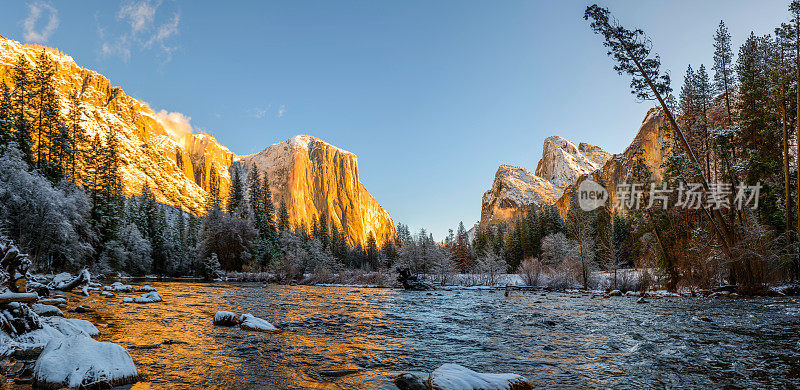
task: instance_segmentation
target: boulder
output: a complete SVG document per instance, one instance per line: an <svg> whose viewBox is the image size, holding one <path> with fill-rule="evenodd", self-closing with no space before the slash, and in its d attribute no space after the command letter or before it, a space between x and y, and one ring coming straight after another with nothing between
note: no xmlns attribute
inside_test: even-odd
<svg viewBox="0 0 800 390"><path fill-rule="evenodd" d="M608 293L608 296L621 296L623 295L621 291L619 290L613 290Z"/></svg>
<svg viewBox="0 0 800 390"><path fill-rule="evenodd" d="M226 311L218 311L214 317L213 324L223 326L236 326L242 322L242 318L238 315L232 312Z"/></svg>
<svg viewBox="0 0 800 390"><path fill-rule="evenodd" d="M115 282L110 285L102 287L104 288L102 289L106 291L119 292L131 292L135 291L133 286L124 284L120 282Z"/></svg>
<svg viewBox="0 0 800 390"><path fill-rule="evenodd" d="M65 387L72 388L107 387L118 386L135 382L139 377L133 360L124 348L114 343L99 342L88 337L79 335L60 338L55 338L48 342L35 364L34 369L34 388L55 389Z"/></svg>
<svg viewBox="0 0 800 390"><path fill-rule="evenodd" d="M396 386L401 390L427 390L427 387L423 379L418 376L411 373L401 373L395 377L393 381Z"/></svg>
<svg viewBox="0 0 800 390"><path fill-rule="evenodd" d="M258 331L270 333L276 333L280 331L277 328L267 321L263 319L254 316L249 313L242 315L242 322L239 324L240 328L247 330Z"/></svg>
<svg viewBox="0 0 800 390"><path fill-rule="evenodd" d="M35 303L30 306L33 312L40 316L55 316L64 317L63 313L58 307L51 305Z"/></svg>
<svg viewBox="0 0 800 390"><path fill-rule="evenodd" d="M158 293L154 291L145 293L137 297L123 297L123 303L151 303L160 302L163 300Z"/></svg>
<svg viewBox="0 0 800 390"><path fill-rule="evenodd" d="M427 383L428 387L433 390L527 390L534 388L524 377L514 374L503 373L499 374L485 373L479 373L459 365L455 364L444 364L432 372L429 377Z"/></svg>

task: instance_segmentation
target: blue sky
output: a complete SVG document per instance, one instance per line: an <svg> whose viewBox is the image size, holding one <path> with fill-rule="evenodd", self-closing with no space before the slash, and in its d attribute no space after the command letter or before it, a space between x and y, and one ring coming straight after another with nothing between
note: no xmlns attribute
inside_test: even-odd
<svg viewBox="0 0 800 390"><path fill-rule="evenodd" d="M535 170L545 137L556 134L576 142L590 142L614 153L622 151L632 139L650 103L637 103L628 90L628 80L616 75L598 36L594 36L581 16L588 3L580 1L289 1L174 1L124 2L106 1L54 2L0 0L0 35L21 41L44 43L69 53L79 64L106 75L129 94L150 104L153 109L184 113L195 130L209 132L237 154L250 154L299 133L308 133L359 155L360 179L397 222L407 223L415 231L424 226L440 239L461 220L468 226L479 219L482 193L490 187L498 164L510 164ZM729 27L736 49L751 31L764 35L787 18L787 1L620 1L604 2L625 26L640 26L650 35L678 90L687 65L711 64L713 32L722 18Z"/></svg>

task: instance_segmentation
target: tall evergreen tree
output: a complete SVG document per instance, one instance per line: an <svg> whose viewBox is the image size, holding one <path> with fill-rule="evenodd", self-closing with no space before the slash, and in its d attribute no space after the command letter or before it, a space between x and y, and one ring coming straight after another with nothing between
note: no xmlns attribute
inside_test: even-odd
<svg viewBox="0 0 800 390"><path fill-rule="evenodd" d="M291 229L291 223L289 219L288 209L285 202L282 199L279 208L279 229L281 232L286 231Z"/></svg>
<svg viewBox="0 0 800 390"><path fill-rule="evenodd" d="M11 94L10 88L6 85L4 81L0 81L0 153L13 141L14 137L13 128L14 118Z"/></svg>
<svg viewBox="0 0 800 390"><path fill-rule="evenodd" d="M12 103L14 114L15 141L23 156L23 160L33 167L33 155L31 143L31 120L29 112L32 95L32 73L28 61L23 54L20 54L15 63L12 72L13 91L12 96Z"/></svg>
<svg viewBox="0 0 800 390"><path fill-rule="evenodd" d="M713 57L714 61L713 70L715 71L714 78L714 87L718 93L723 94L725 103L727 126L731 124L733 108L733 100L731 96L732 88L734 84L734 66L733 53L731 47L731 37L723 21L721 20L714 36L714 53Z"/></svg>
<svg viewBox="0 0 800 390"><path fill-rule="evenodd" d="M330 242L330 238L328 226L328 219L327 215L320 215L319 226L319 238L322 244L323 249L327 249Z"/></svg>
<svg viewBox="0 0 800 390"><path fill-rule="evenodd" d="M67 125L69 129L69 138L71 142L71 147L69 150L69 154L67 163L69 164L68 169L70 180L76 184L80 184L78 165L82 159L82 154L85 148L85 144L88 140L85 132L81 123L82 112L81 109L80 97L76 91L71 95L70 106L67 121Z"/></svg>
<svg viewBox="0 0 800 390"><path fill-rule="evenodd" d="M379 261L378 248L374 234L371 230L368 235L367 241L366 252L367 261L370 266L371 270L377 270L380 266Z"/></svg>
<svg viewBox="0 0 800 390"><path fill-rule="evenodd" d="M34 128L36 132L36 167L44 172L53 181L58 180L60 175L55 167L53 152L51 145L53 135L59 124L59 105L55 87L55 66L44 48L37 57L34 72L33 88Z"/></svg>
<svg viewBox="0 0 800 390"><path fill-rule="evenodd" d="M234 163L231 167L232 172L231 177L231 181L230 194L227 201L226 209L229 214L241 218L245 217L243 215L245 209L244 204L244 190L243 183L241 179L238 167Z"/></svg>
<svg viewBox="0 0 800 390"><path fill-rule="evenodd" d="M220 206L221 200L220 195L220 180L217 171L215 163L212 163L209 172L209 186L207 204L208 209Z"/></svg>

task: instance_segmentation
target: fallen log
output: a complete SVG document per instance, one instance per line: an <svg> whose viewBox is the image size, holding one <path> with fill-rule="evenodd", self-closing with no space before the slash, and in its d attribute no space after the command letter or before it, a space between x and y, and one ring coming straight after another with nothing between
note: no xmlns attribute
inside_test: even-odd
<svg viewBox="0 0 800 390"><path fill-rule="evenodd" d="M0 293L0 304L6 304L14 302L26 303L29 302L35 302L39 299L38 294L34 293L20 293L7 292L3 293Z"/></svg>

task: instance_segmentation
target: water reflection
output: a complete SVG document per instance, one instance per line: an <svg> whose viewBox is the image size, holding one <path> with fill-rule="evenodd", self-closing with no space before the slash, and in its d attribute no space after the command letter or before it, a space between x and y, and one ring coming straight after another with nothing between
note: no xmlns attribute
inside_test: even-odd
<svg viewBox="0 0 800 390"><path fill-rule="evenodd" d="M117 342L128 348L146 380L134 388L263 388L295 389L392 388L391 377L400 371L428 371L450 361L481 371L521 373L542 387L757 387L766 383L782 388L800 385L800 340L797 302L787 299L700 300L679 298L653 300L648 304L637 304L631 298L599 299L581 295L517 293L506 299L502 292L444 291L432 293L338 287L234 285L185 283L151 283L165 299L163 303L141 305L120 303L122 297L106 298L95 296L80 299L98 312L79 315L94 322L101 331L100 340ZM284 330L279 334L267 334L213 326L210 321L217 310L248 312L266 319Z"/></svg>

